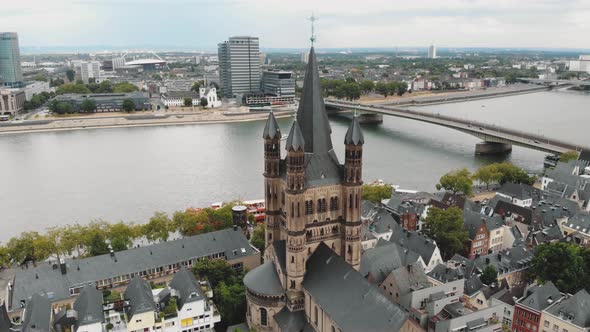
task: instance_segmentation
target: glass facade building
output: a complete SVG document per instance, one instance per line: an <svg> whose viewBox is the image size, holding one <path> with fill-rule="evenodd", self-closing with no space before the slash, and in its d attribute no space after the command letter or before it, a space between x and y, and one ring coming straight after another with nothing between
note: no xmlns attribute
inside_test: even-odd
<svg viewBox="0 0 590 332"><path fill-rule="evenodd" d="M230 98L240 94L246 94L252 92L259 92L261 79L260 62L259 41L258 37L241 36L237 37L232 37L227 41L218 45L219 71L222 91L224 96Z"/></svg>
<svg viewBox="0 0 590 332"><path fill-rule="evenodd" d="M17 87L23 87L23 81L20 58L19 42L17 33L11 32L0 32L0 86Z"/></svg>

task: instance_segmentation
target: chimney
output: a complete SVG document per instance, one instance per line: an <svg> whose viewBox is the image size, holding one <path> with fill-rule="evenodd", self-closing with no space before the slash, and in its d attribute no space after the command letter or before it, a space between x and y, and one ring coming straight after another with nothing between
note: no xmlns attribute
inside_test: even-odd
<svg viewBox="0 0 590 332"><path fill-rule="evenodd" d="M115 258L115 254L113 250L111 248L110 252L110 256L111 258Z"/></svg>
<svg viewBox="0 0 590 332"><path fill-rule="evenodd" d="M60 266L61 274L64 275L67 273L65 261L62 257L60 260Z"/></svg>

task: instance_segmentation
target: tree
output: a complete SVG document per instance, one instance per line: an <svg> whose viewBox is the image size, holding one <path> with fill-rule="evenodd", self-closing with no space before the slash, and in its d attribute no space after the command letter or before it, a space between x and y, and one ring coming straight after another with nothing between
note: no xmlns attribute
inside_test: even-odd
<svg viewBox="0 0 590 332"><path fill-rule="evenodd" d="M87 98L82 102L80 107L83 112L90 113L96 111L97 105L94 99Z"/></svg>
<svg viewBox="0 0 590 332"><path fill-rule="evenodd" d="M1 246L0 244L0 268L7 267L11 265L10 258L10 254L8 248L5 246Z"/></svg>
<svg viewBox="0 0 590 332"><path fill-rule="evenodd" d="M51 251L47 240L38 233L39 232L22 232L19 237L12 237L6 245L11 261L19 265L27 261L32 261L34 262L41 261L49 257Z"/></svg>
<svg viewBox="0 0 590 332"><path fill-rule="evenodd" d="M464 168L464 169L455 170L447 173L440 178L439 182L436 186L437 190L445 189L446 191L450 191L454 194L458 194L471 195L473 183L471 174L468 170Z"/></svg>
<svg viewBox="0 0 590 332"><path fill-rule="evenodd" d="M532 185L535 181L535 177L530 176L522 169L512 164L507 162L497 163L491 165L499 175L498 183L502 184L510 182L515 183L522 183Z"/></svg>
<svg viewBox="0 0 590 332"><path fill-rule="evenodd" d="M215 289L215 303L219 309L223 325L227 326L239 323L243 321L243 318L246 313L246 307L245 286L241 283L227 284L223 282Z"/></svg>
<svg viewBox="0 0 590 332"><path fill-rule="evenodd" d="M187 209L186 211L178 211L174 213L173 218L172 225L172 229L176 230L184 236L191 236L200 234L206 232L212 231L214 229L208 225L209 218L207 214L204 210Z"/></svg>
<svg viewBox="0 0 590 332"><path fill-rule="evenodd" d="M98 85L98 89L95 91L98 93L112 93L113 91L113 87L110 81L108 80L104 80Z"/></svg>
<svg viewBox="0 0 590 332"><path fill-rule="evenodd" d="M159 81L163 80L162 79L161 75L159 74L153 74L152 77L152 79Z"/></svg>
<svg viewBox="0 0 590 332"><path fill-rule="evenodd" d="M170 231L172 228L172 222L166 213L162 212L155 212L154 216L150 218L149 222L143 226L143 233L147 240L152 242L159 241L164 242L168 240Z"/></svg>
<svg viewBox="0 0 590 332"><path fill-rule="evenodd" d="M481 167L473 174L473 178L477 180L482 183L486 183L486 188L488 188L490 183L493 183L498 182L501 176L497 171L497 169L491 165Z"/></svg>
<svg viewBox="0 0 590 332"><path fill-rule="evenodd" d="M260 252L264 252L265 246L265 227L264 223L260 223L262 224L257 225L252 234L250 241L253 246L257 248Z"/></svg>
<svg viewBox="0 0 590 332"><path fill-rule="evenodd" d="M393 82L387 83L387 86L388 94L393 96L396 94L397 94L399 83L395 81Z"/></svg>
<svg viewBox="0 0 590 332"><path fill-rule="evenodd" d="M487 285L490 285L496 282L497 282L497 277L498 273L496 269L493 265L487 265L484 269L481 276L480 277L481 282Z"/></svg>
<svg viewBox="0 0 590 332"><path fill-rule="evenodd" d="M367 94L374 90L375 89L375 85L373 81L369 80L363 80L360 85L362 91L366 94Z"/></svg>
<svg viewBox="0 0 590 332"><path fill-rule="evenodd" d="M108 223L101 220L97 220L90 223L82 228L82 236L83 242L89 256L95 256L109 253L110 249L107 241L107 237Z"/></svg>
<svg viewBox="0 0 590 332"><path fill-rule="evenodd" d="M559 161L562 162L566 163L572 160L578 160L579 155L577 151L569 151L562 153L559 158Z"/></svg>
<svg viewBox="0 0 590 332"><path fill-rule="evenodd" d="M200 98L200 106L205 107L209 106L208 105L208 99L204 97Z"/></svg>
<svg viewBox="0 0 590 332"><path fill-rule="evenodd" d="M408 91L408 84L405 82L399 82L398 87L397 93L400 97Z"/></svg>
<svg viewBox="0 0 590 332"><path fill-rule="evenodd" d="M553 282L560 291L573 294L584 288L590 289L590 253L589 249L584 249L578 245L572 243L562 242L544 243L536 247L529 271L529 279L536 279L543 283L549 281Z"/></svg>
<svg viewBox="0 0 590 332"><path fill-rule="evenodd" d="M378 93L382 95L386 98L388 96L389 92L388 86L386 83L382 82L378 82L375 87L375 89Z"/></svg>
<svg viewBox="0 0 590 332"><path fill-rule="evenodd" d="M362 199L370 201L374 203L379 203L385 199L391 198L393 191L393 187L388 184L364 184L362 187Z"/></svg>
<svg viewBox="0 0 590 332"><path fill-rule="evenodd" d="M119 222L114 224L109 225L107 232L107 236L113 251L120 251L125 250L132 246L136 234L131 226L122 222Z"/></svg>
<svg viewBox="0 0 590 332"><path fill-rule="evenodd" d="M203 82L201 81L198 81L194 82L191 88L191 92L192 91L198 92L200 88L203 84Z"/></svg>
<svg viewBox="0 0 590 332"><path fill-rule="evenodd" d="M193 271L198 278L202 279L206 278L211 284L213 288L216 288L219 284L223 282L227 284L232 284L236 282L237 274L235 270L224 260L216 259L212 260L208 259L200 260L193 266Z"/></svg>
<svg viewBox="0 0 590 332"><path fill-rule="evenodd" d="M193 100L192 102L192 98L184 98L184 105L185 107L189 107L192 106Z"/></svg>
<svg viewBox="0 0 590 332"><path fill-rule="evenodd" d="M460 208L452 207L444 210L439 208L431 207L428 211L427 217L425 219L425 224L424 231L427 236L435 240L441 252L443 259L447 260L457 253L464 253L469 239L468 231L464 227L463 212Z"/></svg>
<svg viewBox="0 0 590 332"><path fill-rule="evenodd" d="M130 112L135 111L136 107L135 103L130 99L125 99L122 104L122 109L127 112Z"/></svg>
<svg viewBox="0 0 590 332"><path fill-rule="evenodd" d="M46 76L42 74L37 74L39 75L35 75L33 78L34 81L38 81L47 82L47 78Z"/></svg>
<svg viewBox="0 0 590 332"><path fill-rule="evenodd" d="M71 69L70 69L66 71L66 75L68 79L69 82L73 82L75 77L75 71Z"/></svg>
<svg viewBox="0 0 590 332"><path fill-rule="evenodd" d="M128 93L136 91L139 91L139 88L133 84L128 82L121 82L112 85L112 89L114 93Z"/></svg>
<svg viewBox="0 0 590 332"><path fill-rule="evenodd" d="M67 94L65 93L84 94L91 93L90 89L85 85L76 83L77 84L64 84L59 86L56 90L56 95Z"/></svg>

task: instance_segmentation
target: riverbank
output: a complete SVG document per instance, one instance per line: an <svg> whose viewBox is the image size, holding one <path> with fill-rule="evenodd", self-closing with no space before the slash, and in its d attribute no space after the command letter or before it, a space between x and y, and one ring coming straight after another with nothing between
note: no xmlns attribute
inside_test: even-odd
<svg viewBox="0 0 590 332"><path fill-rule="evenodd" d="M266 119L268 115L264 112L257 113L249 112L232 113L219 110L213 111L190 111L166 113L132 114L134 115L125 114L111 115L105 114L89 117L75 117L53 118L45 120L34 120L17 123L4 124L0 126L0 134L11 134L41 132L62 131L127 127L169 126L174 125L205 124L225 123L258 121ZM290 117L294 114L295 110L276 111L274 115L278 118Z"/></svg>

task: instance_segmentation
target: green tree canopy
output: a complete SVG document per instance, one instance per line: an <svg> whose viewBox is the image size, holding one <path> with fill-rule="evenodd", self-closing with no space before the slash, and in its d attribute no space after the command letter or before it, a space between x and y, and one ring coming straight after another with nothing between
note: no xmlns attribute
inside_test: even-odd
<svg viewBox="0 0 590 332"><path fill-rule="evenodd" d="M454 194L458 194L471 195L472 189L473 184L471 174L467 169L463 168L464 169L455 170L447 173L440 178L439 182L436 186L437 190L445 189L446 191L450 191Z"/></svg>
<svg viewBox="0 0 590 332"><path fill-rule="evenodd" d="M203 84L203 82L201 81L198 81L194 82L191 88L191 92L192 91L198 92L200 88Z"/></svg>
<svg viewBox="0 0 590 332"><path fill-rule="evenodd" d="M67 94L65 93L84 94L91 93L90 89L85 85L76 83L77 84L64 84L59 86L56 90L56 95Z"/></svg>
<svg viewBox="0 0 590 332"><path fill-rule="evenodd" d="M200 106L205 107L209 106L208 105L208 101L207 98L203 97L201 97L200 100Z"/></svg>
<svg viewBox="0 0 590 332"><path fill-rule="evenodd" d="M568 151L563 153L562 153L559 158L559 161L562 162L566 163L572 160L577 160L579 156L579 153L576 151Z"/></svg>
<svg viewBox="0 0 590 332"><path fill-rule="evenodd" d="M265 227L264 223L259 223L261 224L257 225L252 234L250 241L253 246L257 248L260 252L264 252L265 246Z"/></svg>
<svg viewBox="0 0 590 332"><path fill-rule="evenodd" d="M110 224L107 231L107 236L113 251L120 251L125 250L131 247L133 243L133 239L135 238L135 233L131 225L121 222L119 222L114 224Z"/></svg>
<svg viewBox="0 0 590 332"><path fill-rule="evenodd" d="M385 199L391 198L393 191L393 187L388 184L364 184L362 187L362 199L370 201L374 203L379 203Z"/></svg>
<svg viewBox="0 0 590 332"><path fill-rule="evenodd" d="M481 276L480 277L481 282L487 285L490 285L496 282L497 282L497 277L498 273L496 269L493 265L487 265L484 269Z"/></svg>
<svg viewBox="0 0 590 332"><path fill-rule="evenodd" d="M34 82L35 81L38 81L47 82L47 77L45 75L41 74L38 74L33 77Z"/></svg>
<svg viewBox="0 0 590 332"><path fill-rule="evenodd" d="M369 80L363 80L360 85L362 91L366 94L370 93L371 92L375 89L375 85L373 81Z"/></svg>
<svg viewBox="0 0 590 332"><path fill-rule="evenodd" d="M143 232L145 237L150 241L160 241L164 242L168 240L170 231L172 230L172 221L166 213L162 212L155 212L154 216L150 218L149 222L143 226Z"/></svg>
<svg viewBox="0 0 590 332"><path fill-rule="evenodd" d="M112 85L112 89L114 93L128 93L136 91L139 91L139 88L133 84L128 82L121 82Z"/></svg>
<svg viewBox="0 0 590 332"><path fill-rule="evenodd" d="M475 172L473 178L483 183L489 184L492 183L497 183L502 184L510 182L515 183L522 183L531 185L535 182L535 177L530 177L524 170L508 162L504 162L502 163L495 163L481 167Z"/></svg>
<svg viewBox="0 0 590 332"><path fill-rule="evenodd" d="M98 221L93 221L88 225L84 227L83 236L84 244L87 249L87 253L91 256L95 256L109 253L110 249L107 240L107 234L108 224L105 222L100 220Z"/></svg>
<svg viewBox="0 0 590 332"><path fill-rule="evenodd" d="M185 107L189 107L192 106L193 101L192 98L184 98L184 105Z"/></svg>
<svg viewBox="0 0 590 332"><path fill-rule="evenodd" d="M428 210L427 216L425 219L425 226L424 231L427 236L435 240L441 252L443 259L447 260L457 253L461 254L465 253L466 245L469 240L468 232L464 227L463 212L460 208L452 207L445 210L433 207Z"/></svg>
<svg viewBox="0 0 590 332"><path fill-rule="evenodd" d="M390 91L388 86L387 83L382 82L378 82L375 86L375 91L380 94L386 97L388 96Z"/></svg>
<svg viewBox="0 0 590 332"><path fill-rule="evenodd" d="M238 282L239 281L235 279L238 277L236 272L226 261L217 259L211 260L206 259L200 260L193 266L193 271L198 278L202 279L206 278L211 284L213 288L216 288L220 283L231 284Z"/></svg>
<svg viewBox="0 0 590 332"><path fill-rule="evenodd" d="M130 99L125 99L122 104L122 109L127 112L130 112L135 111L136 107L135 103Z"/></svg>
<svg viewBox="0 0 590 332"><path fill-rule="evenodd" d="M97 107L96 101L93 99L87 98L82 102L80 107L82 111L88 113L95 112Z"/></svg>
<svg viewBox="0 0 590 332"><path fill-rule="evenodd" d="M75 71L71 69L70 69L66 71L66 75L68 79L69 82L73 82L75 77Z"/></svg>

